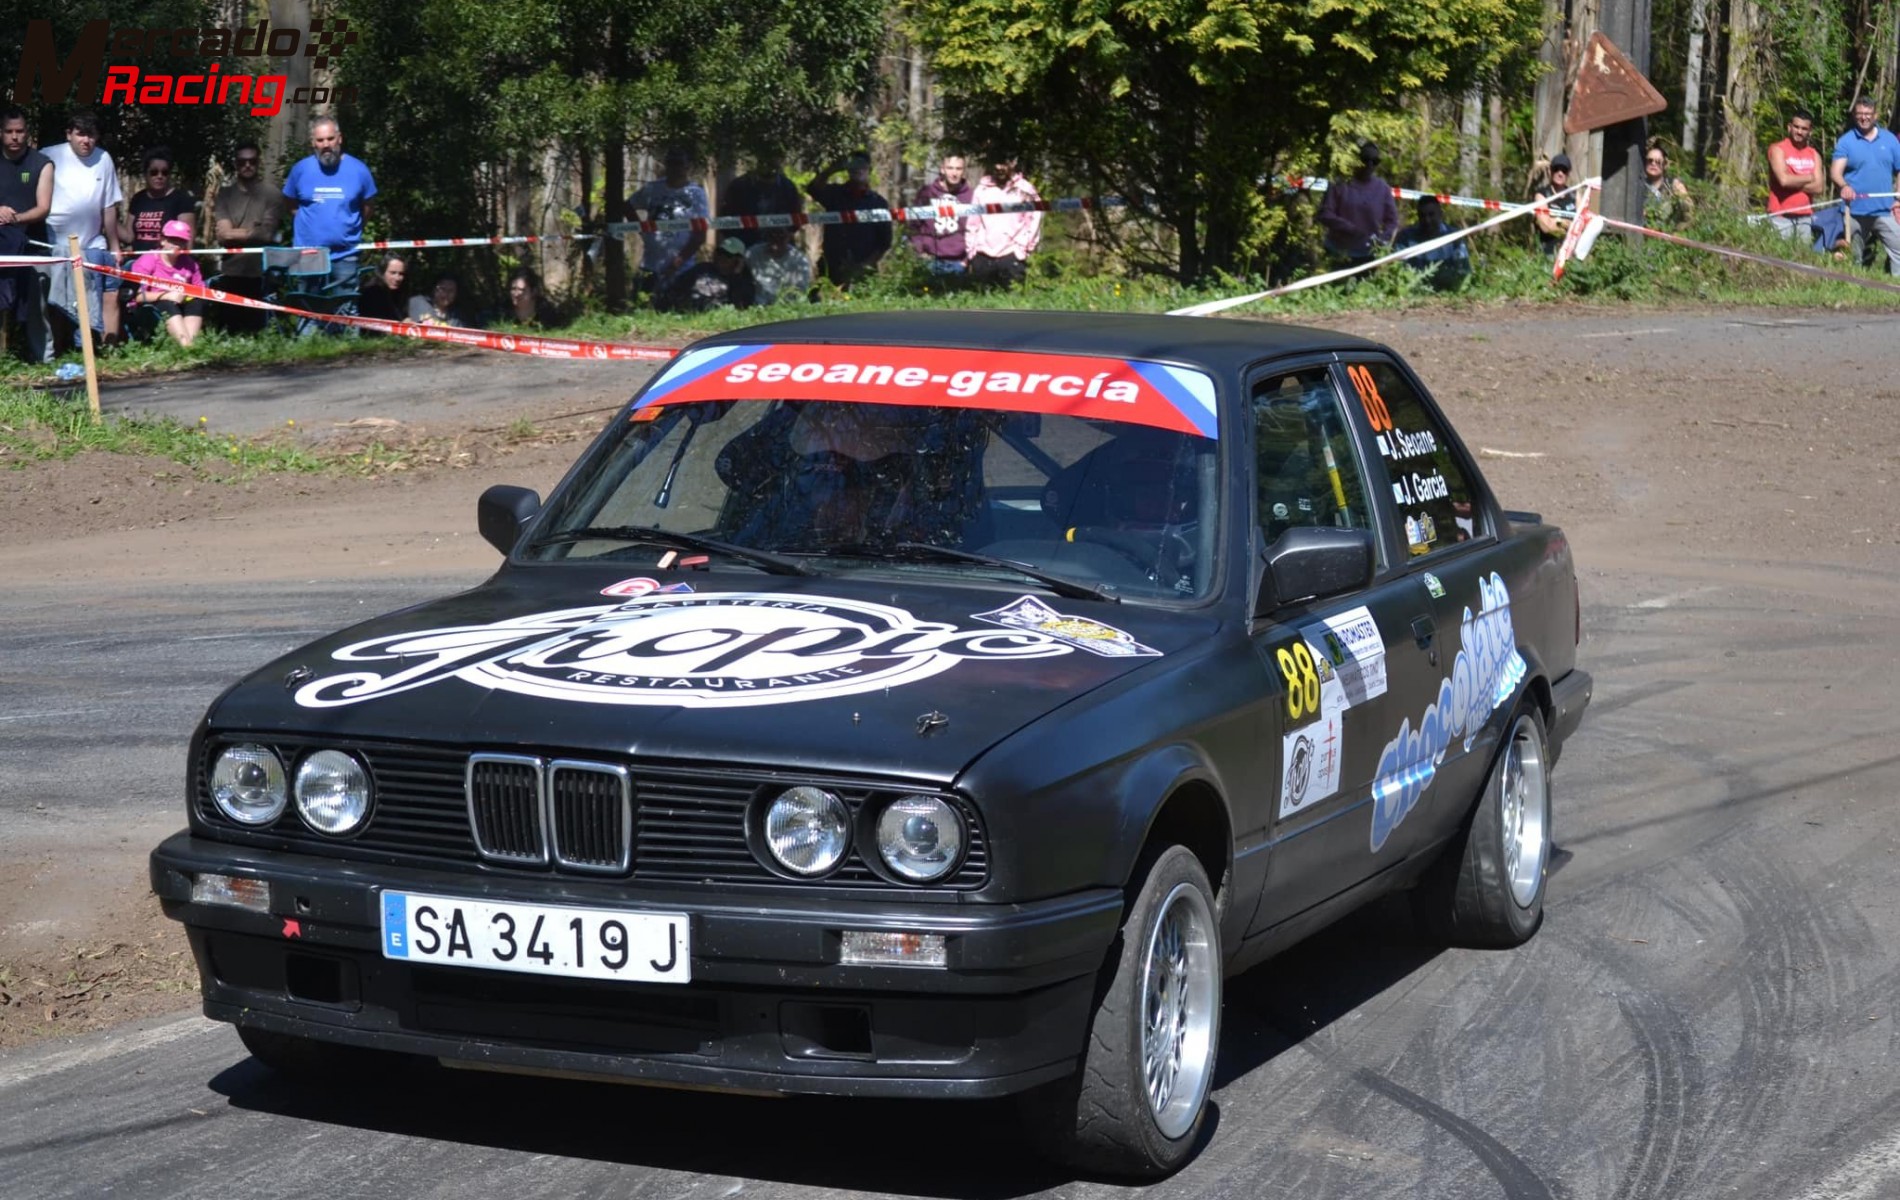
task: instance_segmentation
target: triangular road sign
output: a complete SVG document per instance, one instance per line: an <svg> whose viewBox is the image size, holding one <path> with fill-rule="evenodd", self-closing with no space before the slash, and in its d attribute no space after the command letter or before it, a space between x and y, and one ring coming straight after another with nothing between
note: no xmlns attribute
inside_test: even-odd
<svg viewBox="0 0 1900 1200"><path fill-rule="evenodd" d="M1667 105L1663 96L1601 31L1592 34L1583 53L1564 126L1565 134L1577 134L1664 111Z"/></svg>

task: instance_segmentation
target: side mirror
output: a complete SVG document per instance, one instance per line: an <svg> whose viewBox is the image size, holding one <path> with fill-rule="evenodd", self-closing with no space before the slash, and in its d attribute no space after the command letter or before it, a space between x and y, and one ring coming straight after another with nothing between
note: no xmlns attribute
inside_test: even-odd
<svg viewBox="0 0 1900 1200"><path fill-rule="evenodd" d="M1373 537L1369 530L1322 527L1296 527L1287 529L1267 551L1265 575L1256 611L1263 613L1297 601L1327 597L1369 587L1374 573Z"/></svg>
<svg viewBox="0 0 1900 1200"><path fill-rule="evenodd" d="M541 500L537 492L530 489L509 485L494 485L485 490L478 501L477 521L481 536L505 556L510 553L526 526L540 512Z"/></svg>

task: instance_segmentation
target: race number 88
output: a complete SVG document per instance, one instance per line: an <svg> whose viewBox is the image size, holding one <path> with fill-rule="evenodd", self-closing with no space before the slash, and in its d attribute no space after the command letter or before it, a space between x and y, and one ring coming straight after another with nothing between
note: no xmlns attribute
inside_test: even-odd
<svg viewBox="0 0 1900 1200"><path fill-rule="evenodd" d="M1287 707L1289 718L1296 721L1319 710L1321 684L1311 652L1302 640L1276 651L1277 662L1286 682Z"/></svg>

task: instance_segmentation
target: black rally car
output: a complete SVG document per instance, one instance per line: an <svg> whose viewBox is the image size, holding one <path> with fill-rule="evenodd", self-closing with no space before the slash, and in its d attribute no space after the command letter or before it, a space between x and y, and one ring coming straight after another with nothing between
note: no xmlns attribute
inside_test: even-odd
<svg viewBox="0 0 1900 1200"><path fill-rule="evenodd" d="M1389 349L1329 332L1219 319L906 312L758 326L701 342L670 363L601 434L544 505L523 488L490 488L477 516L507 562L481 587L347 629L268 664L212 705L189 752L188 828L156 848L150 875L167 913L188 925L209 1016L234 1022L258 1059L288 1072L366 1071L385 1050L489 1067L772 1092L1022 1098L1029 1129L1058 1158L1134 1175L1171 1170L1192 1153L1216 1064L1223 980L1379 894L1409 888L1428 923L1459 944L1508 947L1539 928L1550 847L1550 771L1590 698L1566 537L1531 514L1504 512L1422 385Z"/></svg>

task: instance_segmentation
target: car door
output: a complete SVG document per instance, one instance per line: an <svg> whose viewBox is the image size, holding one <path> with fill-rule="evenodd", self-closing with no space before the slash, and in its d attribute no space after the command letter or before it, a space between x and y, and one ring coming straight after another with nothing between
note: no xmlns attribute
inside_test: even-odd
<svg viewBox="0 0 1900 1200"><path fill-rule="evenodd" d="M1261 375L1250 387L1255 477L1254 518L1265 546L1294 526L1366 528L1373 533L1377 563L1373 585L1363 591L1287 606L1256 621L1252 647L1276 701L1269 736L1280 740L1280 764L1273 802L1271 866L1252 928L1260 930L1297 915L1386 870L1403 856L1378 835L1374 790L1381 748L1437 679L1417 641L1415 626L1431 623L1431 604L1423 592L1393 581L1389 536L1381 529L1371 488L1365 428L1342 392L1343 375L1329 361Z"/></svg>
<svg viewBox="0 0 1900 1200"><path fill-rule="evenodd" d="M1399 712L1399 723L1381 749L1373 786L1378 802L1373 836L1406 853L1425 848L1456 829L1481 783L1496 746L1497 724L1489 717L1514 691L1524 675L1510 620L1508 591L1499 572L1501 553L1495 506L1463 447L1409 371L1389 357L1370 355L1343 356L1347 386L1360 403L1377 455L1369 470L1394 569L1388 586L1409 603L1429 605L1430 619L1419 635L1430 640L1428 686L1421 697Z"/></svg>

